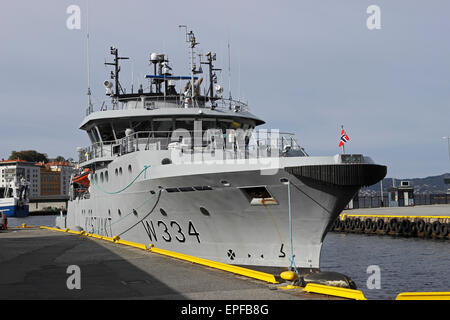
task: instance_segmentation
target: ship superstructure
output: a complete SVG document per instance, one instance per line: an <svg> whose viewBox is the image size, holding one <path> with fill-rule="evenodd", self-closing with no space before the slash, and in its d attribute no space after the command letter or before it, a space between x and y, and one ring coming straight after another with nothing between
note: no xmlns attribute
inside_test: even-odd
<svg viewBox="0 0 450 320"><path fill-rule="evenodd" d="M195 61L194 49L198 44L193 32L186 29L186 40L189 45L191 74L186 76L175 75L165 54L150 53L150 64L153 74L147 75L148 88L127 93L119 82L120 58L117 48L111 47L110 52L113 56L111 79L104 82L111 104L104 103L95 113L90 102L80 129L86 131L91 142L91 146L78 148L80 173L72 185L66 224L70 228L82 229L88 232L143 243L170 250L226 263L251 266L294 267L303 270L317 270L320 266L320 252L324 237L338 215L362 186L374 184L385 176L387 167L375 164L369 157L357 154L345 154L326 157L310 157L296 141L293 134L272 130L256 130L264 121L253 114L246 103L223 97L223 89L217 82L216 55L211 52L205 53L206 61ZM201 77L201 64L208 67L207 80Z"/></svg>

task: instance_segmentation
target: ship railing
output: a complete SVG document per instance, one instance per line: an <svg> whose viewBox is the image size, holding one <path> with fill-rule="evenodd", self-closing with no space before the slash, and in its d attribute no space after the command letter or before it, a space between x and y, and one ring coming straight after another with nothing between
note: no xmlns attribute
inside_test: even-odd
<svg viewBox="0 0 450 320"><path fill-rule="evenodd" d="M223 152L226 158L252 158L282 156L308 156L304 150L297 142L293 133L276 132L261 130L256 131L250 130L228 130L224 134L220 128L200 131L141 131L133 133L123 138L118 140L95 143L88 147L79 149L79 162L83 163L90 160L99 159L110 158L138 151L151 150L151 151L170 150L174 151L179 150L184 153L211 153L217 151Z"/></svg>
<svg viewBox="0 0 450 320"><path fill-rule="evenodd" d="M190 102L186 102L186 100L179 97L163 98L165 97L144 97L144 101L139 98L131 98L128 100L122 100L117 104L103 102L98 111L118 110L127 109L146 109L148 110L170 108L199 108L223 110L223 111L227 110L232 111L237 113L242 112L249 112L250 110L247 103L241 101L230 99L220 98L210 102L209 98L205 96L199 97ZM93 107L86 109L86 117L92 113L95 112Z"/></svg>

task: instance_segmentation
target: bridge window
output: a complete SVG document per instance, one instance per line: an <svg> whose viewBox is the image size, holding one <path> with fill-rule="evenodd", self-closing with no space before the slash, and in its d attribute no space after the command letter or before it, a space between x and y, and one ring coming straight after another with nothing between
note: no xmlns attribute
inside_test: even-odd
<svg viewBox="0 0 450 320"><path fill-rule="evenodd" d="M98 128L103 142L111 141L115 141L112 127L110 123L102 123L104 124L100 124L97 126Z"/></svg>
<svg viewBox="0 0 450 320"><path fill-rule="evenodd" d="M157 131L159 133L156 133L156 137L170 137L170 132L173 131L173 122L171 118L167 118L169 119L157 119L153 120L153 131Z"/></svg>

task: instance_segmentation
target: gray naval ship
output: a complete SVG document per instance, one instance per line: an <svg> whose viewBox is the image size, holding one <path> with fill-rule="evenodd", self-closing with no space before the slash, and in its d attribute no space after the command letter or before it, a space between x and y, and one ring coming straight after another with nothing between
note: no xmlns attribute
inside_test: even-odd
<svg viewBox="0 0 450 320"><path fill-rule="evenodd" d="M111 47L110 52L113 56L111 80L103 82L111 103L104 103L96 112L90 102L80 129L86 131L91 142L90 147L78 148L80 173L73 179L64 227L110 237L118 236L122 239L225 263L258 268L271 267L286 267L309 272L319 270L321 249L324 238L334 221L361 187L374 184L386 175L386 167L375 163L369 157L358 154L341 154L325 157L310 157L291 134L272 130L256 130L264 121L251 113L247 104L223 96L223 88L217 83L216 54L208 52L204 55L196 55L195 48L198 44L193 32L186 29L186 39L190 54L190 76L174 76L166 54L150 54L150 75L146 76L148 87L126 93L119 80L120 60L128 58L119 56L117 48ZM202 86L202 65L208 68L206 85Z"/></svg>

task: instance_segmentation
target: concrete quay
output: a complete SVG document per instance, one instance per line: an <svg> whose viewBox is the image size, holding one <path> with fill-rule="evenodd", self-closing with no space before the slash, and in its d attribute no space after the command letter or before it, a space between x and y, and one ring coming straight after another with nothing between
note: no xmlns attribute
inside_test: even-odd
<svg viewBox="0 0 450 320"><path fill-rule="evenodd" d="M339 299L329 296L304 292L300 289L290 290L279 290L272 284L180 260L139 249L114 243L67 233L35 228L14 228L0 232L0 299L124 299L195 300L302 300ZM80 273L80 289L69 289L68 285L72 272L69 266L78 266Z"/></svg>

